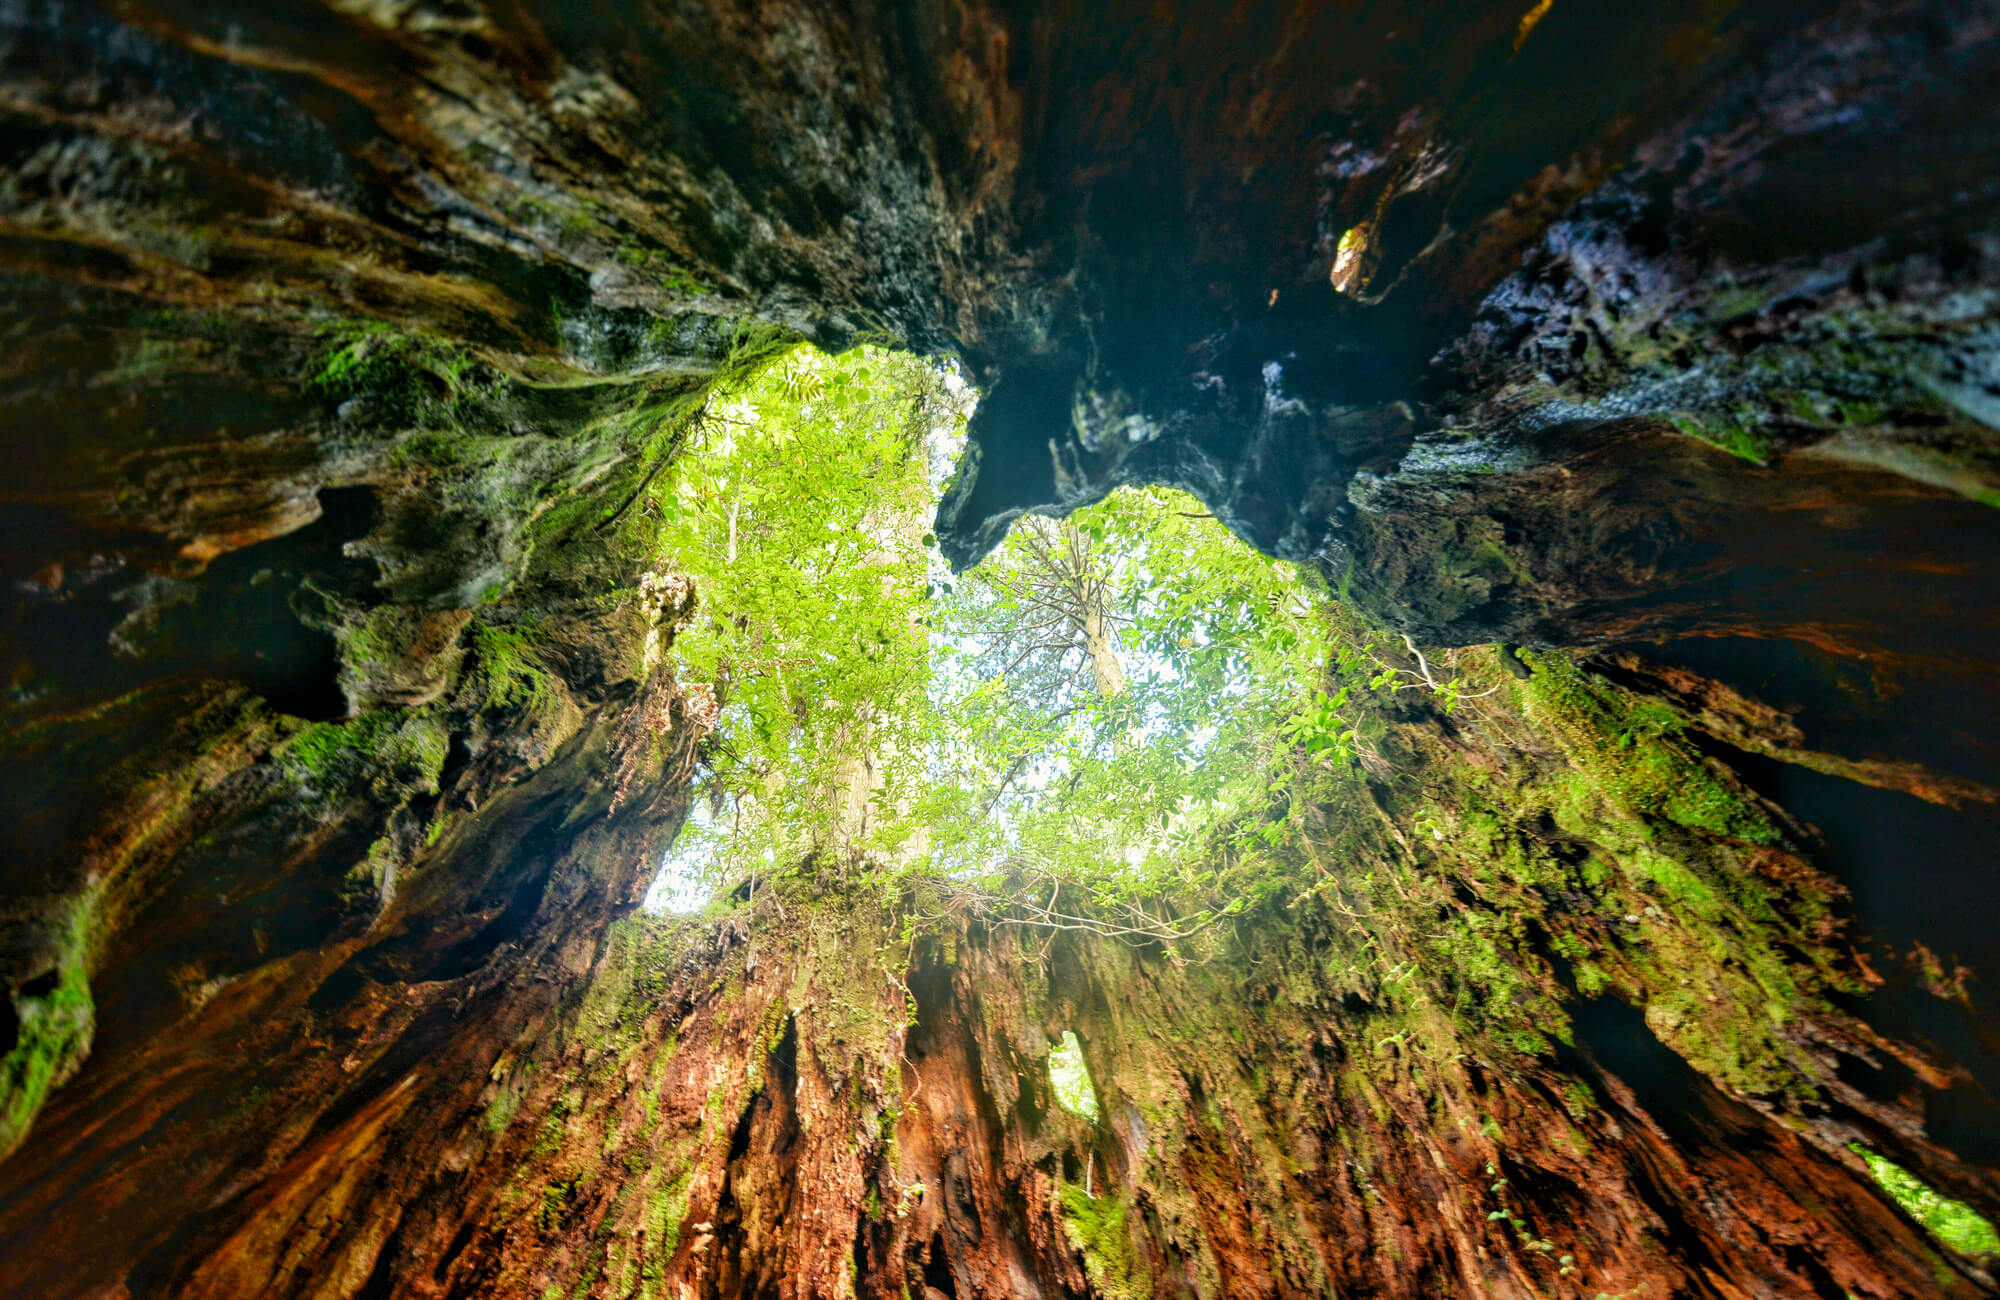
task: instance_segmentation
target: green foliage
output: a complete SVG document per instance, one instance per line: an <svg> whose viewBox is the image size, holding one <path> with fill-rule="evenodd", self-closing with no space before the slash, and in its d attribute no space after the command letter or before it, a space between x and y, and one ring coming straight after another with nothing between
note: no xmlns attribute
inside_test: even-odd
<svg viewBox="0 0 2000 1300"><path fill-rule="evenodd" d="M1289 835L1288 814L1324 782L1344 780L1369 744L1364 699L1418 686L1453 704L1459 686L1389 665L1374 642L1340 641L1315 578L1248 548L1184 493L1125 489L1061 522L1026 520L983 565L955 579L944 570L929 533L946 449L956 437L966 404L942 371L918 359L863 348L836 359L802 348L713 397L649 506L659 570L690 578L700 606L670 652L677 681L708 686L721 706L715 739L703 752L707 806L683 834L675 855L718 881L801 864L821 873L861 858L893 873L943 876L950 891L1015 903L1017 920L1061 926L1110 912L1109 932L1157 937L1191 933L1245 906L1242 890L1221 887L1212 850L1220 836L1236 857L1266 855Z"/></svg>
<svg viewBox="0 0 2000 1300"><path fill-rule="evenodd" d="M1891 1161L1857 1144L1851 1144L1849 1149L1862 1158L1877 1181L1915 1221L1931 1231L1951 1249L1973 1256L2000 1256L2000 1236L1993 1224L1964 1203L1946 1198Z"/></svg>
<svg viewBox="0 0 2000 1300"><path fill-rule="evenodd" d="M1281 964L1284 998L1352 997L1369 1071L1481 1049L1497 1056L1546 1055L1568 1036L1562 963L1583 995L1631 999L1660 1039L1737 1095L1775 1097L1812 1086L1783 1030L1846 985L1823 935L1828 895L1809 880L1744 869L1749 852L1784 854L1784 835L1759 803L1683 737L1684 719L1552 653L1521 652L1532 679L1517 683L1492 651L1426 652L1362 624L1310 575L1250 550L1184 494L1122 490L1061 522L1028 520L980 567L948 576L926 537L941 457L962 412L935 368L863 349L836 359L797 351L717 396L642 511L655 534L655 572L688 576L699 605L667 653L682 688L711 687L722 709L700 754L707 805L675 850L716 884L757 877L756 893L803 875L813 890L871 890L909 912L905 948L940 914L976 905L994 922L1167 943L1178 961L1255 943L1252 907L1322 907L1331 949ZM1049 1062L1059 1103L1092 1119L1096 1100L1069 1041ZM1437 716L1457 712L1466 731L1504 738L1491 765L1468 764ZM1568 1099L1579 1117L1595 1104L1582 1092Z"/></svg>
<svg viewBox="0 0 2000 1300"><path fill-rule="evenodd" d="M706 779L719 817L688 832L688 844L713 853L719 874L732 877L774 861L788 865L844 836L836 789L861 762L896 769L895 780L912 776L915 712L929 676L923 609L931 560L924 541L931 499L925 443L932 426L953 421L938 371L918 359L862 349L839 359L799 350L740 387L719 389L658 502L660 564L692 578L700 611L673 643L676 678L711 685L722 712ZM884 818L864 830L869 848L887 852L910 832L908 824Z"/></svg>
<svg viewBox="0 0 2000 1300"><path fill-rule="evenodd" d="M1185 494L1162 489L1124 490L1064 521L1060 548L1022 526L940 604L932 754L937 777L922 804L938 870L995 900L1012 900L1021 919L1042 925L1087 925L1107 933L1160 936L1193 933L1246 905L1241 893L1218 879L1215 838L1274 841L1283 833L1266 814L1283 801L1299 757L1320 776L1346 766L1353 726L1318 688L1331 643L1325 605L1308 575L1245 546ZM1074 630L1074 614L1051 614L1052 584L1038 577L1051 552L1082 557L1072 591L1092 589L1122 666L1122 690L1107 695Z"/></svg>
<svg viewBox="0 0 2000 1300"><path fill-rule="evenodd" d="M1497 1199L1499 1208L1486 1214L1487 1222L1503 1223L1512 1230L1522 1249L1548 1256L1552 1254L1555 1248L1553 1242L1536 1234L1508 1200L1509 1181L1503 1177L1498 1177L1498 1166L1490 1161L1485 1164L1486 1175L1495 1178L1488 1190ZM1562 1276L1569 1276L1573 1271L1573 1256L1562 1256L1560 1271Z"/></svg>
<svg viewBox="0 0 2000 1300"><path fill-rule="evenodd" d="M1073 1030L1064 1030L1060 1045L1050 1053L1049 1070L1052 1088L1059 1105L1095 1125L1100 1119L1100 1110L1080 1045Z"/></svg>

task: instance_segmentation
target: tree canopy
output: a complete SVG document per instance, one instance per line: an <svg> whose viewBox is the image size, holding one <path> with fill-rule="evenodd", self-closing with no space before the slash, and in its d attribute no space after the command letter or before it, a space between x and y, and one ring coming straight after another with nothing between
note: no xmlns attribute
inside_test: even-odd
<svg viewBox="0 0 2000 1300"><path fill-rule="evenodd" d="M1327 692L1330 660L1362 688L1395 689L1398 674L1337 647L1326 594L1313 574L1245 546L1189 495L1162 488L1124 489L1062 520L1024 517L990 558L962 575L950 575L927 528L974 398L948 365L865 347L834 358L804 347L705 405L672 476L657 491L659 573L690 581L699 605L671 647L671 670L686 688L712 690L719 709L700 776L704 801L670 857L683 891L773 870L916 872L1027 908L1035 921L1151 935L1186 933L1232 906L1207 885L1217 836L1275 842L1270 816L1304 768L1320 776L1348 767L1355 753L1343 692ZM1169 917L1151 905L1167 893L1212 904Z"/></svg>

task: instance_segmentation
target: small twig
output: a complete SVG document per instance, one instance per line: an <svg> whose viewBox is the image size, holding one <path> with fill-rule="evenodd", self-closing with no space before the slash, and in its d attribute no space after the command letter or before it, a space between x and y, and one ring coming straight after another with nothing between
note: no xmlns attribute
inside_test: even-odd
<svg viewBox="0 0 2000 1300"><path fill-rule="evenodd" d="M1408 634L1404 633L1402 637L1409 652L1416 658L1423 681L1433 692L1443 694L1447 688L1436 682L1426 658ZM1460 695L1459 699L1478 699L1497 692L1500 687L1497 686L1475 695Z"/></svg>

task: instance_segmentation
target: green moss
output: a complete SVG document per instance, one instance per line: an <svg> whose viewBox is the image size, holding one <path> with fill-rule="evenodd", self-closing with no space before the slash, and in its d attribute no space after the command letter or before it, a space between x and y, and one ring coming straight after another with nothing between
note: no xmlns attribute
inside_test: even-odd
<svg viewBox="0 0 2000 1300"><path fill-rule="evenodd" d="M1842 423L1853 426L1873 426L1881 423L1885 417L1885 409L1882 403L1876 401L1841 399L1836 402L1836 407Z"/></svg>
<svg viewBox="0 0 2000 1300"><path fill-rule="evenodd" d="M615 254L619 262L643 272L654 279L664 292L675 298L693 298L715 293L714 287L677 262L668 254L660 250L635 244L619 246ZM659 322L654 329L671 334L672 326L665 322Z"/></svg>
<svg viewBox="0 0 2000 1300"><path fill-rule="evenodd" d="M1126 1203L1108 1189L1093 1197L1081 1185L1063 1184L1059 1189L1065 1233L1073 1247L1082 1255L1087 1275L1095 1291L1107 1300L1137 1300L1152 1294L1151 1278L1135 1254L1130 1234Z"/></svg>
<svg viewBox="0 0 2000 1300"><path fill-rule="evenodd" d="M503 1063L495 1067L493 1079L501 1085L486 1110L483 1118L485 1126L490 1132L503 1132L511 1125L527 1092L529 1079L534 1069L533 1062L524 1064L510 1074L503 1057Z"/></svg>
<svg viewBox="0 0 2000 1300"><path fill-rule="evenodd" d="M364 857L345 873L338 894L343 910L355 913L372 912L381 895L381 885L396 856L393 843L385 836L371 843Z"/></svg>
<svg viewBox="0 0 2000 1300"><path fill-rule="evenodd" d="M483 440L469 433L455 429L432 429L415 432L397 446L390 456L390 464L397 469L418 465L439 469L455 469L482 459Z"/></svg>
<svg viewBox="0 0 2000 1300"><path fill-rule="evenodd" d="M1678 432L1762 467L1769 463L1775 444L1761 429L1754 414L1743 412L1707 413L1699 416L1678 412L1669 416L1669 421Z"/></svg>
<svg viewBox="0 0 2000 1300"><path fill-rule="evenodd" d="M371 610L358 621L344 624L338 630L343 660L353 668L363 669L371 665L393 664L402 648L407 617L404 611L395 605L384 605Z"/></svg>
<svg viewBox="0 0 2000 1300"><path fill-rule="evenodd" d="M574 1107L567 1093L554 1102L526 1155L530 1166L550 1159L562 1151L566 1142L568 1130L567 1119Z"/></svg>
<svg viewBox="0 0 2000 1300"><path fill-rule="evenodd" d="M496 375L461 346L435 338L408 334L383 321L337 321L320 327L320 333L331 345L308 370L306 386L336 401L365 396L382 422L396 424L451 417L473 395L490 386Z"/></svg>
<svg viewBox="0 0 2000 1300"><path fill-rule="evenodd" d="M349 721L314 723L301 730L286 747L284 756L316 784L325 787L343 785L375 761L395 726L395 719L385 710Z"/></svg>
<svg viewBox="0 0 2000 1300"><path fill-rule="evenodd" d="M369 779L380 787L397 786L434 794L448 753L450 735L443 722L423 710L381 710L349 721L312 723L299 731L284 747L283 756L300 776L328 795Z"/></svg>
<svg viewBox="0 0 2000 1300"><path fill-rule="evenodd" d="M1711 297L1705 307L1705 315L1715 322L1724 322L1760 312L1766 298L1766 291L1753 287L1740 286L1722 288Z"/></svg>
<svg viewBox="0 0 2000 1300"><path fill-rule="evenodd" d="M736 323L729 350L715 377L715 385L725 388L742 383L801 344L801 335L788 327L745 317Z"/></svg>
<svg viewBox="0 0 2000 1300"><path fill-rule="evenodd" d="M543 1231L553 1233L560 1230L574 1184L568 1180L549 1184L544 1187L538 1218L538 1222Z"/></svg>
<svg viewBox="0 0 2000 1300"><path fill-rule="evenodd" d="M518 223L570 240L608 233L608 228L595 205L575 202L551 202L532 195L521 195L508 205L508 215Z"/></svg>
<svg viewBox="0 0 2000 1300"><path fill-rule="evenodd" d="M473 646L477 670L481 676L485 698L490 707L536 712L553 697L551 683L539 657L538 648L543 636L536 626L505 627L482 623L474 629Z"/></svg>
<svg viewBox="0 0 2000 1300"><path fill-rule="evenodd" d="M2000 1236L1993 1224L1964 1203L1946 1198L1891 1161L1857 1144L1851 1144L1850 1149L1864 1160L1875 1179L1913 1219L1936 1235L1945 1245L1963 1254L1985 1257L2000 1255Z"/></svg>
<svg viewBox="0 0 2000 1300"><path fill-rule="evenodd" d="M0 1061L0 1158L13 1150L23 1139L50 1094L73 1074L90 1052L94 1034L94 1004L89 981L90 937L99 911L95 894L71 902L55 969L46 976L31 981L12 997L19 1024L16 1042Z"/></svg>
<svg viewBox="0 0 2000 1300"><path fill-rule="evenodd" d="M690 1170L658 1190L649 1200L645 1220L649 1255L659 1260L671 1256L677 1248L686 1211L692 1174Z"/></svg>
<svg viewBox="0 0 2000 1300"><path fill-rule="evenodd" d="M405 342L392 327L383 322L365 321L341 321L324 326L321 333L335 342L308 379L310 387L331 393L348 394L365 387L374 366L381 366L390 352Z"/></svg>
<svg viewBox="0 0 2000 1300"><path fill-rule="evenodd" d="M1663 705L1631 696L1588 674L1562 654L1519 651L1534 673L1520 689L1530 718L1549 726L1593 788L1633 813L1663 817L1688 828L1757 844L1773 844L1780 838L1777 829L1739 793L1725 783L1677 739L1684 724L1677 714Z"/></svg>

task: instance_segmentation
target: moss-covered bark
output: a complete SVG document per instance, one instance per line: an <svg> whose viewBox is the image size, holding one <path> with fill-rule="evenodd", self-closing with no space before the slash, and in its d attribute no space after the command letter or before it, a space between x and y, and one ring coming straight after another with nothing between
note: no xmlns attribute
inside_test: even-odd
<svg viewBox="0 0 2000 1300"><path fill-rule="evenodd" d="M1883 1152L1990 1215L2000 1206L1991 1172L1922 1137L1920 1097L1873 1101L1853 1081L1893 1057L1939 1090L1970 1084L1867 1025L1868 974L1843 939L1839 887L1800 855L1799 830L1683 737L1684 718L1552 654L1525 654L1526 680L1484 650L1458 656L1474 697L1447 716L1410 693L1374 698L1361 728L1367 769L1319 780L1274 847L1218 862L1223 884L1258 900L1225 927L1170 947L1043 930L958 902L952 887L820 870L738 891L695 918L626 917L674 783L606 820L602 773L621 724L604 708L519 781L491 787L406 865L393 901L370 924L220 982L173 1021L131 1034L53 1104L43 1131L9 1163L6 1281L16 1292L66 1294L117 1279L178 1294L960 1295L1693 1294L1984 1294L1984 1274L1898 1213L1850 1145ZM1095 1123L1057 1104L1048 1059L1067 1029L1082 1043L1100 1114Z"/></svg>

